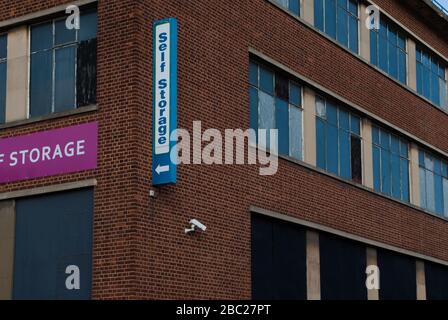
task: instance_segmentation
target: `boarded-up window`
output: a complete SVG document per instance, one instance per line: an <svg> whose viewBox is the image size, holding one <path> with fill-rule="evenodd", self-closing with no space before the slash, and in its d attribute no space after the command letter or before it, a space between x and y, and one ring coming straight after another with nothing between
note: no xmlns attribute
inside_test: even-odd
<svg viewBox="0 0 448 320"><path fill-rule="evenodd" d="M425 274L426 294L428 300L448 300L448 267L438 264L430 262L425 262Z"/></svg>
<svg viewBox="0 0 448 320"><path fill-rule="evenodd" d="M252 297L256 300L306 300L306 231L299 226L281 221L262 216L254 215L252 218Z"/></svg>
<svg viewBox="0 0 448 320"><path fill-rule="evenodd" d="M321 281L321 294L322 300L367 300L367 290L365 285L366 275L365 277L366 263L366 249L364 245L332 235L324 233L320 233L319 239L320 247Z"/></svg>

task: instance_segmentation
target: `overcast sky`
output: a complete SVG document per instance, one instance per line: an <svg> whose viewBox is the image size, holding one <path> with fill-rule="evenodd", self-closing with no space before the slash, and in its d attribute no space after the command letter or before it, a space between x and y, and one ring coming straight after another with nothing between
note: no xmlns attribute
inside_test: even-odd
<svg viewBox="0 0 448 320"><path fill-rule="evenodd" d="M436 0L441 4L448 10L448 0Z"/></svg>

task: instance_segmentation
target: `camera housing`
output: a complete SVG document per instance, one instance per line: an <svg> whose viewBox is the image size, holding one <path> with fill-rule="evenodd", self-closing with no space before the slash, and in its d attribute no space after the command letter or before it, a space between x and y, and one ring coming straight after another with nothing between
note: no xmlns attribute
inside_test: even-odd
<svg viewBox="0 0 448 320"><path fill-rule="evenodd" d="M197 229L202 230L200 231L205 232L207 228L206 226L196 219L193 219L189 222L191 226L191 228L187 229L185 229L185 233L188 234L192 233L197 231Z"/></svg>

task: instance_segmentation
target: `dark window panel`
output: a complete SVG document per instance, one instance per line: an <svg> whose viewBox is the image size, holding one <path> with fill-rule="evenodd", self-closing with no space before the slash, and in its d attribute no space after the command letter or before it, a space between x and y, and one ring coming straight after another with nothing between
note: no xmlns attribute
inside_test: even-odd
<svg viewBox="0 0 448 320"><path fill-rule="evenodd" d="M67 29L66 24L66 19L62 19L55 22L55 45L60 45L75 42L76 40L76 29Z"/></svg>
<svg viewBox="0 0 448 320"><path fill-rule="evenodd" d="M366 277L365 273L366 269L366 250L365 246L343 238L324 233L320 233L319 238L320 249L321 293L322 300L367 300L367 290L365 284Z"/></svg>
<svg viewBox="0 0 448 320"><path fill-rule="evenodd" d="M361 140L360 138L355 136L351 136L351 170L352 180L357 183L362 184L362 153Z"/></svg>
<svg viewBox="0 0 448 320"><path fill-rule="evenodd" d="M414 258L390 251L381 249L378 249L377 253L378 262L378 266L380 270L380 290L379 292L380 300L416 300L416 262Z"/></svg>
<svg viewBox="0 0 448 320"><path fill-rule="evenodd" d="M31 52L36 52L38 51L51 49L53 46L53 25L52 22L38 25L31 27Z"/></svg>
<svg viewBox="0 0 448 320"><path fill-rule="evenodd" d="M97 61L97 39L93 39L88 41L84 41L79 44L77 54L77 77L76 81L77 99L77 107L86 106L90 104L95 104L97 101Z"/></svg>
<svg viewBox="0 0 448 320"><path fill-rule="evenodd" d="M81 15L80 25L79 36L79 41L84 41L93 39L97 38L97 12L89 12L91 13L86 13Z"/></svg>
<svg viewBox="0 0 448 320"><path fill-rule="evenodd" d="M55 53L55 112L58 112L75 108L75 69L76 51L76 47L66 47L61 49L57 49Z"/></svg>
<svg viewBox="0 0 448 320"><path fill-rule="evenodd" d="M1 64L0 62L0 124L1 124L5 123L6 103L6 88L7 66L6 62L2 62Z"/></svg>
<svg viewBox="0 0 448 320"><path fill-rule="evenodd" d="M275 87L275 91L276 97L277 97L286 101L289 101L289 80L281 75L277 74L276 75L275 80L276 84Z"/></svg>
<svg viewBox="0 0 448 320"><path fill-rule="evenodd" d="M43 52L36 53L31 56L31 62L30 95L30 116L33 117L50 114L52 111L52 66L53 62L52 55L52 51L41 51Z"/></svg>
<svg viewBox="0 0 448 320"><path fill-rule="evenodd" d="M430 262L425 262L425 280L427 300L448 300L448 267L438 264Z"/></svg>
<svg viewBox="0 0 448 320"><path fill-rule="evenodd" d="M4 36L0 36L0 60L3 59L5 59L7 56L7 37L5 34Z"/></svg>

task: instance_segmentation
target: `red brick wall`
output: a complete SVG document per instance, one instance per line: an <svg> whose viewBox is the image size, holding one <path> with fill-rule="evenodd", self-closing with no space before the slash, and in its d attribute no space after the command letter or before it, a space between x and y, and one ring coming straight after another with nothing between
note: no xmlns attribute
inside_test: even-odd
<svg viewBox="0 0 448 320"><path fill-rule="evenodd" d="M179 166L178 185L159 188L156 200L149 197L151 153L151 82L152 20L173 16L179 18L179 127L191 129L193 120L201 120L204 128L247 128L249 123L248 76L249 46L424 140L448 152L447 115L441 112L264 0L222 1L138 0L99 0L98 112L14 129L0 131L1 137L93 120L100 121L100 144L99 167L96 171L0 186L1 192L95 177L99 181L95 191L94 242L94 298L250 298L250 205L266 208L368 238L438 258L448 260L447 222L291 163L281 160L278 174L272 177L259 177L257 166ZM64 1L0 1L0 20L53 6ZM197 218L209 226L206 234L190 237L184 235L183 230L191 218ZM423 35L432 33L405 9L400 20ZM426 40L443 52L448 52L448 44L435 37Z"/></svg>

